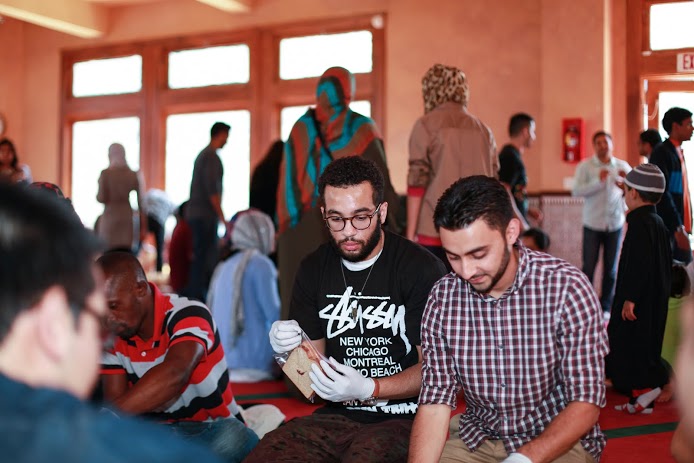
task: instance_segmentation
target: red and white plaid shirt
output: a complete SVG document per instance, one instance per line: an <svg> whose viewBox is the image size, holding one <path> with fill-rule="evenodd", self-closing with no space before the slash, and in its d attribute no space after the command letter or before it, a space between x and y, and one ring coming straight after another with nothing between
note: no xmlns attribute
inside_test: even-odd
<svg viewBox="0 0 694 463"><path fill-rule="evenodd" d="M594 290L583 273L569 263L545 254L531 251L518 244L519 265L513 285L498 299L478 293L464 280L452 273L439 280L430 293L422 325L423 375L419 404L446 404L455 409L457 394L462 387L467 408L460 421L460 437L473 452L485 439L502 440L509 454L539 435L569 402L578 401L591 403L601 407L605 406L604 358L608 351L608 341L602 321L602 310ZM583 446L598 462L606 439L597 424L580 440Z"/></svg>

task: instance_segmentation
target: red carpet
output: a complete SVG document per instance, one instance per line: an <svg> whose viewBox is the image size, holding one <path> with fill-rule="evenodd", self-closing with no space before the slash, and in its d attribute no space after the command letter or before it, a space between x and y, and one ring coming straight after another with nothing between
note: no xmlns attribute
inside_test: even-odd
<svg viewBox="0 0 694 463"><path fill-rule="evenodd" d="M678 417L675 403L657 404L652 415L631 415L614 410L614 406L628 401L625 397L608 390L606 407L602 410L599 422L608 437L608 442L601 463L631 463L635 462L674 463L669 451L670 442ZM290 398L283 381L267 381L249 384L236 383L231 386L237 400L240 404L259 403L267 403L275 405L287 416L287 420L312 413L317 406ZM465 404L460 403L455 413L462 412Z"/></svg>
<svg viewBox="0 0 694 463"><path fill-rule="evenodd" d="M669 448L673 432L666 432L664 433L640 435L638 436L609 439L601 463L633 463L638 462L661 463L677 463L670 455Z"/></svg>

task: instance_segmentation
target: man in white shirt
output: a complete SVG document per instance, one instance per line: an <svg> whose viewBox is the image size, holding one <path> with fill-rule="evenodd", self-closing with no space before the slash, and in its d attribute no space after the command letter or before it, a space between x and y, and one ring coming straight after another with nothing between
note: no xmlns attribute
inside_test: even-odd
<svg viewBox="0 0 694 463"><path fill-rule="evenodd" d="M625 222L625 206L621 184L625 176L631 169L628 163L612 156L613 145L611 135L603 131L599 131L594 134L592 139L595 155L579 163L575 173L572 195L584 197L583 224L582 270L592 282L601 245L603 249L603 273L600 302L604 312L610 313L616 278L617 258L622 228Z"/></svg>

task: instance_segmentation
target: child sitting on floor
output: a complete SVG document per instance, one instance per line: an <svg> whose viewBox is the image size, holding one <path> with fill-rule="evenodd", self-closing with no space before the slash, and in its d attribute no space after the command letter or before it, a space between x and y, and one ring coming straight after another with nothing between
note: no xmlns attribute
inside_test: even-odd
<svg viewBox="0 0 694 463"><path fill-rule="evenodd" d="M614 388L630 397L629 403L615 407L630 413L651 413L656 399L669 379L669 366L661 357L661 352L670 295L672 259L669 241L669 234L661 218L657 215L655 205L659 202L666 185L664 176L658 167L652 164L642 164L631 171L625 178L625 200L629 211L626 218L628 225L621 252L615 294L608 329L610 352L606 358L606 374L612 381Z"/></svg>

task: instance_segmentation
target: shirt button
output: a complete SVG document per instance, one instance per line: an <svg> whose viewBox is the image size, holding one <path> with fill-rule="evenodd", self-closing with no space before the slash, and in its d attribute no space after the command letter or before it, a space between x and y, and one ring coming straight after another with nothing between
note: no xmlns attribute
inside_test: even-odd
<svg viewBox="0 0 694 463"><path fill-rule="evenodd" d="M146 352L142 352L141 355L142 357L146 357L147 353L146 355Z"/></svg>
<svg viewBox="0 0 694 463"><path fill-rule="evenodd" d="M503 389L504 387L505 389L506 385L505 383L501 383L500 385Z"/></svg>
<svg viewBox="0 0 694 463"><path fill-rule="evenodd" d="M498 347L500 350L503 350L504 346L503 344L499 344Z"/></svg>

